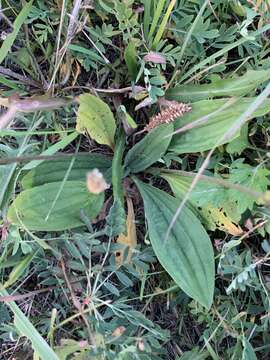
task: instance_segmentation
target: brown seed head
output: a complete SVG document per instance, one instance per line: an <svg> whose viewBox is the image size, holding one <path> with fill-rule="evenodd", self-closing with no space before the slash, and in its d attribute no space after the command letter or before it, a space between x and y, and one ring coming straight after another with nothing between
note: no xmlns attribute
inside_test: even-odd
<svg viewBox="0 0 270 360"><path fill-rule="evenodd" d="M184 113L191 111L192 107L188 104L182 103L180 103L176 101L166 101L166 105L167 107L158 114L154 116L150 119L149 123L144 129L144 131L149 131L162 124L167 124L172 122L177 118L183 116Z"/></svg>

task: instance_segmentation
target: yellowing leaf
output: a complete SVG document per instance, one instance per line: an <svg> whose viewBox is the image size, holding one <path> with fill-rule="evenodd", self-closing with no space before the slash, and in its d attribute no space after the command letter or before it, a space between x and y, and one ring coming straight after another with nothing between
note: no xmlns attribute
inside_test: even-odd
<svg viewBox="0 0 270 360"><path fill-rule="evenodd" d="M133 249L135 249L137 244L137 237L136 232L135 217L133 205L131 198L127 198L128 211L127 220L127 235L121 234L119 236L117 240L117 243L122 244L128 247L128 256L126 260L128 262L130 262L132 255ZM125 249L122 249L117 251L116 261L119 266L123 264L124 258L123 259Z"/></svg>
<svg viewBox="0 0 270 360"><path fill-rule="evenodd" d="M233 221L226 211L218 207L211 205L211 202L204 205L199 205L196 197L194 197L194 191L190 197L188 201L187 205L195 214L199 216L204 226L209 230L213 231L217 229L225 232L235 236L240 236L243 232L241 227L235 225ZM188 190L192 182L192 178L181 174L171 173L162 173L162 177L167 180L175 196L179 198L183 198L185 194ZM219 191L222 189L221 185L209 187L208 183L204 181L200 181L196 186L195 190L200 191L201 196L210 191Z"/></svg>
<svg viewBox="0 0 270 360"><path fill-rule="evenodd" d="M89 94L83 94L79 96L79 102L80 104L78 112L76 130L79 132L84 133L86 130L90 136L97 142L100 144L104 144L110 146L112 149L114 146L114 137L116 128L115 121L113 114L110 109L109 106L96 96Z"/></svg>
<svg viewBox="0 0 270 360"><path fill-rule="evenodd" d="M201 208L201 210L200 210L205 226L210 229L213 229L217 228L222 231L230 234L235 236L239 236L244 233L240 226L236 226L228 216L224 213L222 209L216 208L208 205Z"/></svg>

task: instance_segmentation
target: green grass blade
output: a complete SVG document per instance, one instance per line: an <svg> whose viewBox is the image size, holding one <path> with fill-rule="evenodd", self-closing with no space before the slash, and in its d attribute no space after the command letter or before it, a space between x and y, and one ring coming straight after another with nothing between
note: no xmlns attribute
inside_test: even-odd
<svg viewBox="0 0 270 360"><path fill-rule="evenodd" d="M3 177L0 171L0 208L2 208L9 189L9 187L15 175L17 167L17 163L14 163L4 167L3 173ZM20 146L17 152L16 153L16 158L18 155L18 157L22 156L24 152L27 148L30 137L27 134L22 141ZM39 126L40 122L41 124L42 119L37 120L32 127L28 130L33 131Z"/></svg>
<svg viewBox="0 0 270 360"><path fill-rule="evenodd" d="M47 343L29 320L22 312L14 301L6 302L6 304L14 314L14 324L20 334L26 337L31 341L33 349L37 352L42 360L59 360L58 356L57 356L53 350ZM0 294L2 296L8 296L9 294L1 285Z"/></svg>
<svg viewBox="0 0 270 360"><path fill-rule="evenodd" d="M144 3L144 16L143 20L144 38L147 39L148 39L149 34L149 30L151 19L150 20L151 13L150 15L151 10L152 0L145 0Z"/></svg>
<svg viewBox="0 0 270 360"><path fill-rule="evenodd" d="M58 151L64 148L72 142L72 141L76 139L79 134L77 131L74 132L68 135L58 142L40 154L41 155L52 155L56 153ZM35 167L44 161L45 160L34 160L24 166L23 169L24 170L29 170Z"/></svg>
<svg viewBox="0 0 270 360"><path fill-rule="evenodd" d="M173 9L176 2L176 0L172 0L169 5L166 12L164 17L157 32L153 42L153 48L156 48L158 44L162 37L166 27L166 25L168 21Z"/></svg>
<svg viewBox="0 0 270 360"><path fill-rule="evenodd" d="M17 17L13 25L13 29L12 33L9 34L4 41L0 49L0 64L1 64L3 60L4 60L11 48L19 32L21 27L28 16L32 7L32 1L31 1L25 5Z"/></svg>
<svg viewBox="0 0 270 360"><path fill-rule="evenodd" d="M166 0L160 0L155 10L153 21L151 25L148 38L150 43L152 43L152 38L157 26L159 20L165 4Z"/></svg>
<svg viewBox="0 0 270 360"><path fill-rule="evenodd" d="M22 258L19 263L15 266L9 275L8 280L3 284L4 288L7 288L14 284L18 279L22 276L26 269L30 264L35 255L36 255L37 251L32 253L31 253Z"/></svg>

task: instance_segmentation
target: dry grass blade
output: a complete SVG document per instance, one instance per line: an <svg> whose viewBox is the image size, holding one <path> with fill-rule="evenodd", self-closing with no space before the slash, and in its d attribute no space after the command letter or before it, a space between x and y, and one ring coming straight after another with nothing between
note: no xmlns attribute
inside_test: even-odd
<svg viewBox="0 0 270 360"><path fill-rule="evenodd" d="M16 115L17 111L16 107L14 106L12 107L10 107L7 112L3 114L0 118L0 130L6 129L9 125L14 119Z"/></svg>
<svg viewBox="0 0 270 360"><path fill-rule="evenodd" d="M82 4L82 0L74 0L74 3L72 11L70 15L70 20L67 31L67 39L73 38L74 35L77 29L77 22L79 14L80 9Z"/></svg>
<svg viewBox="0 0 270 360"><path fill-rule="evenodd" d="M64 44L60 50L60 40L63 24L65 11L65 7L66 1L64 0L62 4L61 17L58 34L58 40L55 65L54 70L54 71L49 84L48 89L52 88L55 82L55 79L58 71L61 65L63 59L67 51L68 47L72 40L76 32L77 20L81 6L82 1L80 0L74 0L74 2L73 9L71 13L69 25L68 26L66 39Z"/></svg>

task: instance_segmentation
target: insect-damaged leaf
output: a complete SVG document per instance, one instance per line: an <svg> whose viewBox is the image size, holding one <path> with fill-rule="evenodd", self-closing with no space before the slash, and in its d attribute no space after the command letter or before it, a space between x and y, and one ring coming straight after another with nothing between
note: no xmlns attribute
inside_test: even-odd
<svg viewBox="0 0 270 360"><path fill-rule="evenodd" d="M166 233L179 205L179 201L162 191L149 185L145 184L137 179L134 180L143 198L146 219L148 224L150 240L154 251L161 264L184 292L204 306L209 309L212 303L214 287L214 255L212 246L208 235L198 219L186 206L181 213L169 234L168 238L165 242Z"/></svg>
<svg viewBox="0 0 270 360"><path fill-rule="evenodd" d="M77 181L67 181L59 193L62 182L51 183L28 189L20 193L10 207L7 215L8 221L19 226L24 226L30 230L43 231L60 231L78 227L84 225L80 215L82 210L88 218L93 219L101 210L104 199L104 192L98 195L90 194L87 189L85 182Z"/></svg>
<svg viewBox="0 0 270 360"><path fill-rule="evenodd" d="M142 171L150 166L157 161L163 156L167 149L170 143L173 130L173 124L162 124L154 129L143 138L143 139L130 149L126 156L125 161L125 165L128 171L135 173Z"/></svg>
<svg viewBox="0 0 270 360"><path fill-rule="evenodd" d="M211 201L211 199L221 192L227 192L228 190L219 185L207 182L207 180L200 180L190 195L188 202L189 208L199 217L206 228L213 231L217 228L232 235L237 236L241 235L243 232L240 226L235 225L232 221L229 216L225 214L223 209L213 206L212 202L207 200L207 195ZM167 180L173 192L178 199L183 199L188 190L191 185L193 178L174 172L165 172L161 173L161 177ZM198 203L198 198L201 198L204 197L206 201L205 204Z"/></svg>
<svg viewBox="0 0 270 360"><path fill-rule="evenodd" d="M78 110L77 123L76 127L77 131L82 132L86 130L93 139L100 144L104 144L109 145L112 149L114 146L114 137L116 128L115 121L113 114L110 109L109 106L96 96L89 94L83 94L79 96L79 101L80 105Z"/></svg>

